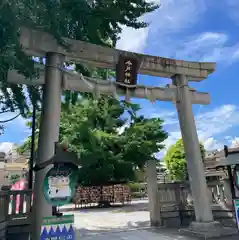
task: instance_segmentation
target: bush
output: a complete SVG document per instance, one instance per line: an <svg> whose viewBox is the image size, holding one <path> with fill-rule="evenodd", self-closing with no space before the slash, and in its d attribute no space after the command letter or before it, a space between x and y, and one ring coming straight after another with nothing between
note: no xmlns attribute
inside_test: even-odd
<svg viewBox="0 0 239 240"><path fill-rule="evenodd" d="M139 199L140 197L140 199L146 197L146 193L144 192L133 192L132 194L132 198L134 198Z"/></svg>
<svg viewBox="0 0 239 240"><path fill-rule="evenodd" d="M135 193L138 192L136 193L142 192L144 193L146 189L145 184L141 183L129 183L128 185L130 189L131 193Z"/></svg>
<svg viewBox="0 0 239 240"><path fill-rule="evenodd" d="M8 179L10 183L10 184L14 184L18 181L20 180L21 176L18 174L9 174Z"/></svg>

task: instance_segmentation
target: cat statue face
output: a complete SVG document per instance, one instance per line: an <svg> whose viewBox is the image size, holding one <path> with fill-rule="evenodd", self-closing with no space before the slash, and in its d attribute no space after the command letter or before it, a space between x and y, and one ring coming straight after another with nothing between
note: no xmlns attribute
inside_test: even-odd
<svg viewBox="0 0 239 240"><path fill-rule="evenodd" d="M65 186L65 185L69 186L70 181L69 176L66 177L62 176L61 179L61 185Z"/></svg>

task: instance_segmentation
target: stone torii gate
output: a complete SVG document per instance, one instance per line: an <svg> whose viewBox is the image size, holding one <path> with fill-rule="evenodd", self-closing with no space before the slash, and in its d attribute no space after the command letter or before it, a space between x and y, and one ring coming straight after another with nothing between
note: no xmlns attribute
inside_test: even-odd
<svg viewBox="0 0 239 240"><path fill-rule="evenodd" d="M56 141L58 143L62 89L68 89L83 92L94 92L96 90L102 94L113 94L116 92L121 95L124 94L116 83L108 81L102 81L84 77L79 74L62 69L65 61L90 64L96 67L115 69L117 63L120 55L137 58L140 63L140 67L138 73L147 75L171 78L173 83L166 88L139 86L138 84L135 89L129 90L131 95L138 98L150 98L156 100L176 102L183 142L185 147L186 157L195 209L196 222L192 224L192 228L201 228L208 229L215 225L211 208L209 201L202 160L200 152L199 143L192 108L192 104L210 104L210 99L209 94L195 91L189 87L188 81L200 81L208 77L215 69L215 63L210 63L190 62L133 53L95 45L84 42L68 39L64 39L69 45L69 49L67 50L58 45L56 40L50 35L39 30L33 30L22 28L20 36L20 41L25 52L29 55L39 57L46 56L46 61L45 70L40 69L40 75L39 79L28 80L14 71L10 71L8 76L9 82L18 84L37 85L44 85L42 116L40 131L37 163L41 163L51 158L54 154L54 146ZM33 239L39 240L40 234L40 229L42 217L49 216L51 209L44 199L42 192L42 185L43 179L48 169L47 168L36 173L34 192L35 208L35 228L33 232L36 234ZM150 210L151 224L160 224L160 210L156 180L156 169L153 163L149 161L148 166L149 179L152 184L149 188ZM44 70L45 76L42 75Z"/></svg>

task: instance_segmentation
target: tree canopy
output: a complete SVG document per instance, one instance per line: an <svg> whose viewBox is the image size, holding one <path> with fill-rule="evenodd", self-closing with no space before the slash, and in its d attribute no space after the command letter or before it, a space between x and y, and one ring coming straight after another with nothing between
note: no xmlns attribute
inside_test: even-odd
<svg viewBox="0 0 239 240"><path fill-rule="evenodd" d="M185 152L182 139L179 139L174 145L170 146L164 158L165 163L168 170L171 178L173 179L171 180L188 180L187 164L186 161L185 156ZM200 147L202 158L203 160L205 156L205 150L203 144L200 143Z"/></svg>
<svg viewBox="0 0 239 240"><path fill-rule="evenodd" d="M0 3L0 34L1 38L0 49L0 72L1 82L0 89L3 94L3 105L12 111L19 109L23 116L28 117L29 103L35 101L40 104L42 91L41 87L29 87L11 84L7 83L7 73L9 69L16 69L27 78L31 78L37 75L32 56L25 56L19 42L19 30L21 26L40 29L53 35L60 44L67 48L66 44L62 41L62 37L66 37L105 46L114 47L124 26L136 29L145 27L149 24L138 19L144 14L153 11L159 7L145 0L133 0L129 1L121 0L110 1L106 0L99 0L91 1L85 0L59 1L39 0L31 1L21 0L15 1L11 0ZM71 150L78 154L81 167L80 181L85 184L92 184L100 181L127 180L133 179L133 166L142 167L147 159L153 158L153 154L162 148L161 142L167 137L161 126L162 122L160 119L152 119L148 120L143 117L136 116L139 106L122 102L110 97L105 97L95 100L89 95L81 100L78 99L78 93L73 91L64 91L64 100L68 108L63 108L61 119L60 140L69 144ZM97 69L90 66L77 64L76 70L86 76L96 76L105 79L107 75L114 75L114 72L103 69ZM20 152L30 149L30 137L20 148ZM128 127L120 134L119 129L124 127L127 121ZM124 118L125 110L130 117L129 122ZM30 100L26 101L29 94ZM38 126L40 121L38 116Z"/></svg>
<svg viewBox="0 0 239 240"><path fill-rule="evenodd" d="M94 185L120 182L135 181L135 169L143 169L147 160L155 159L154 153L158 152L165 146L161 143L167 138L167 134L163 131L162 126L163 121L158 118L147 119L142 116L138 116L138 110L140 109L138 105L117 100L112 97L101 97L98 99L88 98L84 98L68 108L62 107L60 131L60 142L68 144L70 151L74 152L78 155L80 168L79 171L79 182L83 185ZM20 148L21 152L30 148L30 137Z"/></svg>
<svg viewBox="0 0 239 240"><path fill-rule="evenodd" d="M34 67L34 62L31 56L26 56L22 50L19 40L19 30L21 26L33 28L39 28L53 35L60 44L64 45L62 37L85 41L96 44L114 47L124 25L134 28L139 28L146 27L147 23L139 20L139 17L148 12L155 10L159 6L144 0L130 0L132 1L118 0L113 1L105 0L97 0L93 1L83 0L63 0L59 1L39 0L32 1L26 0L9 0L7 1L3 0L0 4L0 35L1 39L0 44L0 89L2 93L2 98L0 98L0 108L9 109L13 111L17 109L24 115L29 109L29 105L26 98L28 91L31 101L35 98L36 102L41 100L41 87L25 87L20 85L10 84L7 81L7 74L9 69L15 69L29 78L33 78L37 74ZM77 65L77 70L84 75L90 75L93 70L81 65ZM67 92L69 98L76 98L77 93Z"/></svg>

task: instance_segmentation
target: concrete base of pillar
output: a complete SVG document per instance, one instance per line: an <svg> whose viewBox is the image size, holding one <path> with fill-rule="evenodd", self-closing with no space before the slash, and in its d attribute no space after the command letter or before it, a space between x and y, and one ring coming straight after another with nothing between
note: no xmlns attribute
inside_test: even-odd
<svg viewBox="0 0 239 240"><path fill-rule="evenodd" d="M154 220L150 220L150 226L153 227L157 227L161 226L161 221Z"/></svg>
<svg viewBox="0 0 239 240"><path fill-rule="evenodd" d="M185 235L202 239L218 239L227 237L232 236L238 235L239 238L239 236L238 229L234 228L227 227L223 227L219 222L213 221L215 222L192 222L189 227L188 229L181 229L179 230L181 234Z"/></svg>

